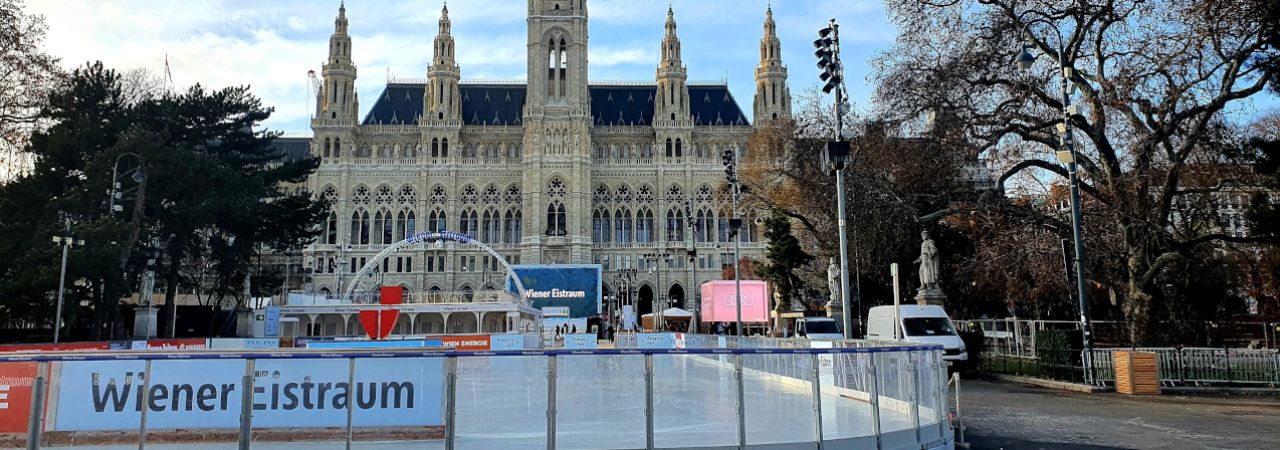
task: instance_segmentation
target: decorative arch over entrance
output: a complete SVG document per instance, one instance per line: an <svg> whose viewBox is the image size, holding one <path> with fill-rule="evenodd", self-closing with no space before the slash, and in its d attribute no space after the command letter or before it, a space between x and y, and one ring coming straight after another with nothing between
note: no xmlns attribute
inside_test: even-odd
<svg viewBox="0 0 1280 450"><path fill-rule="evenodd" d="M507 260L501 255L488 246L463 233L447 231L418 233L399 242L389 245L367 262L355 275L354 279L343 296L344 299L351 300L358 286L362 285L365 278L387 258L405 248L413 245L431 243L442 246L445 241L474 245L487 253L498 261L506 273L505 280L510 279L517 292L518 301L527 305L527 300L524 295L525 290L522 281L515 274Z"/></svg>

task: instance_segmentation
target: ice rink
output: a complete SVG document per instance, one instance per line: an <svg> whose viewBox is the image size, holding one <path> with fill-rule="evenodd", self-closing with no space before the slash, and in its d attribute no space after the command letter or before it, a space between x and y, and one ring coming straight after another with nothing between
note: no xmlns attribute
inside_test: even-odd
<svg viewBox="0 0 1280 450"><path fill-rule="evenodd" d="M644 355L564 355L557 358L556 401L556 447L562 449L646 449L645 384ZM506 356L502 357L463 357L458 360L456 449L546 449L548 393L548 358L536 356ZM655 448L736 448L738 441L737 392L731 355L653 354L654 429ZM772 449L813 448L817 433L811 385L803 381L747 368L743 377L747 442L751 447ZM822 399L822 433L828 448L875 448L870 404L845 390L824 385ZM897 448L899 443L920 449L909 413L882 406L880 420L886 448ZM305 442L285 443L257 442L253 448L287 450L301 449L312 450L345 448L342 442ZM395 448L444 448L443 441L356 442L352 448L390 449ZM939 441L941 431L935 411L922 409L920 421L928 426L922 430L921 442ZM148 444L146 448L193 450L237 448L235 443L218 444ZM789 355L799 374L811 370L809 355ZM747 355L742 356L749 368L753 358L779 358L779 355ZM76 448L131 449L137 445L113 445Z"/></svg>

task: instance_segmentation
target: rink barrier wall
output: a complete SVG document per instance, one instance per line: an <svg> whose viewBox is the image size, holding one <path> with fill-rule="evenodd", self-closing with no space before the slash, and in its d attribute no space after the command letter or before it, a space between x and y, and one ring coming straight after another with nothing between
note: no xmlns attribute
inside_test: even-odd
<svg viewBox="0 0 1280 450"><path fill-rule="evenodd" d="M821 355L940 354L942 347L935 345L910 345L898 347L773 348L601 349L582 350L452 351L393 350L389 351L346 350L315 351L299 350L232 352L203 351L198 353L163 352L70 353L9 355L0 357L0 367L21 364L35 366L35 378L30 382L32 398L11 411L29 407L32 413L22 426L36 432L37 439L28 440L27 449L40 449L40 437L59 430L57 409L62 387L61 375L67 364L89 363L118 364L132 362L145 364L147 376L137 400L140 405L154 405L149 386L152 362L192 361L192 366L244 363L244 376L234 373L226 374L228 378L242 378L241 386L243 410L234 418L239 424L240 448L248 449L253 440L253 415L254 398L255 364L265 366L289 360L310 360L319 365L329 361L350 367L350 382L354 380L355 366L358 360L378 361L393 358L424 358L439 361L443 371L435 397L427 398L445 409L436 413L447 448L452 448L454 413L452 409L458 358L521 357L548 357L548 381L554 384L556 356L591 356L643 355L648 363L654 355L699 355L698 359L721 363L728 358L734 360L740 390L742 371L755 372L828 395L838 393L870 403L876 417L873 435L842 439L824 439L821 435L821 413L816 413L819 429L814 433L829 448L950 448L950 438L945 435L941 418L933 424L940 439L924 439L919 415L937 414L937 409L912 407L920 402L919 381L912 377L917 393L907 401L869 392L837 386L824 385L816 389L818 373L816 369L810 374L779 374L767 369L743 366L744 355L809 355L816 361ZM914 429L880 433L878 423L881 409L912 416ZM548 445L555 448L554 392L548 391ZM148 439L147 411L155 407L138 406L141 416L137 437L141 449ZM742 448L791 448L788 444L747 445L744 430L739 432ZM353 426L348 412L346 440L351 441ZM431 427L437 423L429 421L421 424L396 424ZM645 395L651 399L653 395L650 386ZM917 358L911 355L912 364L914 369ZM651 423L646 432L653 434ZM168 400L176 402L176 394ZM153 427L163 430L174 427ZM652 377L651 368L645 376ZM47 387L48 394L39 393ZM814 402L820 404L821 394Z"/></svg>

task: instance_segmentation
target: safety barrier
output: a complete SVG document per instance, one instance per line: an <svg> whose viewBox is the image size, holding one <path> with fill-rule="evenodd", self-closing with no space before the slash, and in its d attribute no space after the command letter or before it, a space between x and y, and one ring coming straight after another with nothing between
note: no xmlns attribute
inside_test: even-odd
<svg viewBox="0 0 1280 450"><path fill-rule="evenodd" d="M262 441L442 441L445 448L509 448L544 439L546 448L592 448L606 442L612 448L775 448L822 443L826 449L891 449L952 448L947 410L947 382L941 347L795 341L789 346L810 348L757 348L753 340L723 339L740 348L553 350L484 352L399 351L320 351L72 354L0 357L0 377L21 389L10 389L8 411L23 413L0 421L30 449L74 445L78 447L126 443L144 446L164 442L237 442L242 450ZM693 337L694 343L721 345L721 337Z"/></svg>
<svg viewBox="0 0 1280 450"><path fill-rule="evenodd" d="M1280 350L1255 349L1199 348L1140 347L1136 348L1107 348L1093 349L1085 355L1085 380L1094 385L1105 386L1114 384L1113 351L1140 351L1156 353L1159 367L1160 384L1167 387L1182 386L1199 386L1227 384L1280 386Z"/></svg>

